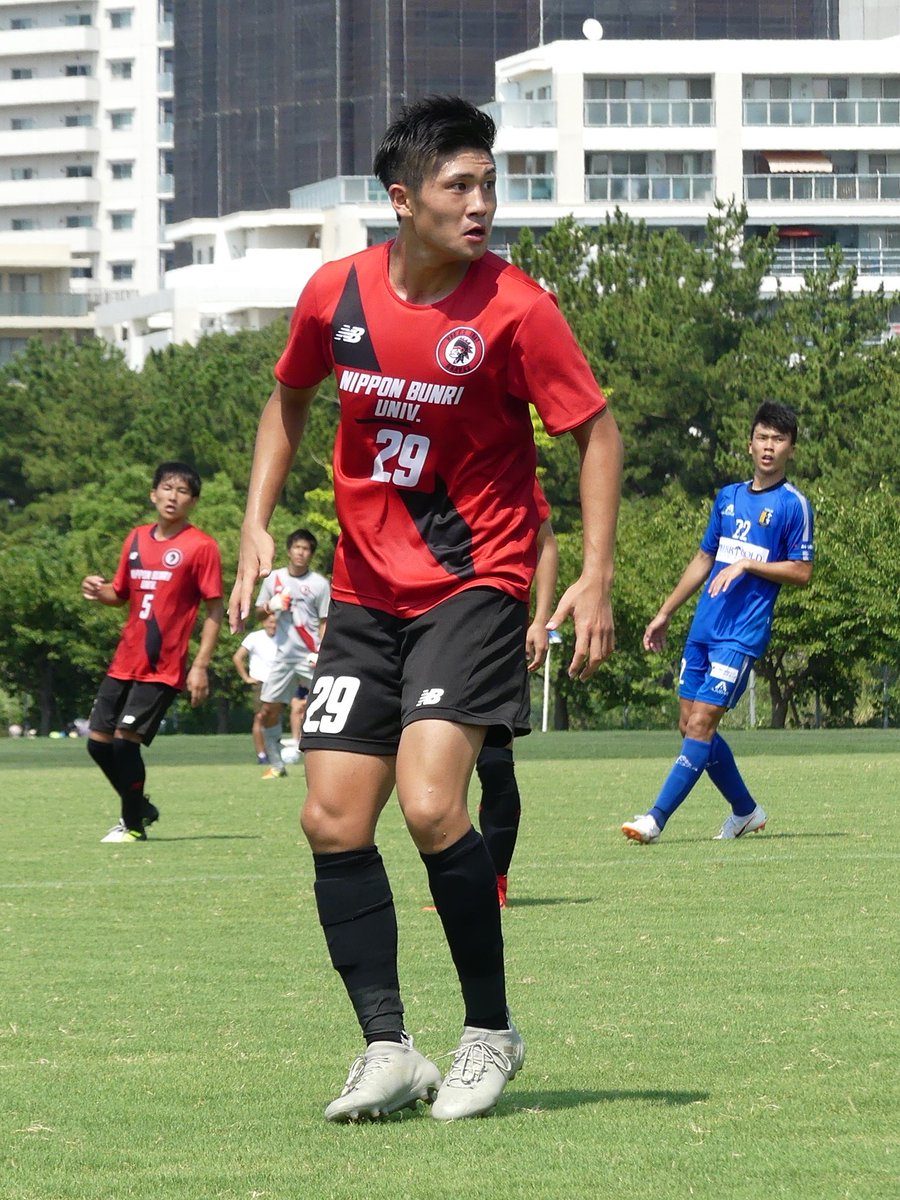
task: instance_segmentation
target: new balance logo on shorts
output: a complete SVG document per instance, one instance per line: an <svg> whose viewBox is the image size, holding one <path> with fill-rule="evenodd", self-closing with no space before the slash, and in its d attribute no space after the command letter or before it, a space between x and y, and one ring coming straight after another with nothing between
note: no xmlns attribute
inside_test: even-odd
<svg viewBox="0 0 900 1200"><path fill-rule="evenodd" d="M342 342L353 344L358 344L366 332L365 327L354 326L344 323L334 335L333 341Z"/></svg>
<svg viewBox="0 0 900 1200"><path fill-rule="evenodd" d="M444 693L444 689L436 688L424 689L417 702L416 707L435 705L439 703Z"/></svg>

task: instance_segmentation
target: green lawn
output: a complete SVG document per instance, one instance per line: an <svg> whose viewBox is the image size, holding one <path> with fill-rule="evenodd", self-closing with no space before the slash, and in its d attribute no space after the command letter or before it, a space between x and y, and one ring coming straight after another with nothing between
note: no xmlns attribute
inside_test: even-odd
<svg viewBox="0 0 900 1200"><path fill-rule="evenodd" d="M528 1043L528 1061L490 1119L443 1125L420 1112L369 1126L326 1125L321 1109L339 1090L360 1040L348 1005L327 960L312 901L309 862L296 821L303 772L295 767L287 781L261 782L249 738L161 737L148 753L148 789L163 816L146 845L100 845L99 839L117 815L114 797L80 741L0 741L0 930L0 1197L4 1200L326 1200L579 1200L592 1197L858 1200L899 1195L897 809L900 798L900 732L737 733L730 737L753 792L771 814L767 831L732 843L711 841L726 811L716 791L703 780L655 847L625 842L619 823L648 807L678 746L673 733L536 734L516 746L525 815L505 919L511 1009ZM419 861L392 804L379 836L397 901L408 1026L423 1051L436 1058L456 1046L461 1016L457 990Z"/></svg>

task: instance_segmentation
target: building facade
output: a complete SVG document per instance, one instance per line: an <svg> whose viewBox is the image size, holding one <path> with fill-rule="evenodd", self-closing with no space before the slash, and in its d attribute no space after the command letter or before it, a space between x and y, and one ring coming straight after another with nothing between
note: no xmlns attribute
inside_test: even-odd
<svg viewBox="0 0 900 1200"><path fill-rule="evenodd" d="M616 39L773 38L788 39L837 38L839 0L444 0L440 3L401 0L205 0L174 0L178 45L176 66L176 220L286 205L290 188L332 177L368 173L380 135L403 102L430 93L459 93L479 104L493 99L495 61L543 43L581 38L585 18L601 19L608 36Z"/></svg>
<svg viewBox="0 0 900 1200"><path fill-rule="evenodd" d="M170 262L171 244L166 241L165 224L172 219L173 175L173 30L169 0L0 0L0 362L14 353L30 336L93 332L95 305L118 295L156 290Z"/></svg>
<svg viewBox="0 0 900 1200"><path fill-rule="evenodd" d="M825 267L827 246L838 245L859 274L858 288L900 291L900 36L876 42L695 41L670 43L587 41L549 43L498 62L491 111L497 120L498 208L491 247L504 255L525 226L538 234L569 214L585 224L598 224L617 209L652 226L676 228L698 244L717 199L747 204L750 235L779 229L776 272L765 287L799 288L805 270ZM290 308L317 265L391 237L397 225L380 183L367 174L339 176L291 190L289 207L180 222L170 230L191 265L168 272L166 292L103 308L97 316L106 336L128 346L131 364L139 367L147 351L171 340L194 340L207 330L257 328Z"/></svg>

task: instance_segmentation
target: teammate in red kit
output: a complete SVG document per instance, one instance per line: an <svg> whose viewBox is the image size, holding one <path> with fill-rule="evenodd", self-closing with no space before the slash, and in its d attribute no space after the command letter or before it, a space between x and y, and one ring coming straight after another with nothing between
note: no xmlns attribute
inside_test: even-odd
<svg viewBox="0 0 900 1200"><path fill-rule="evenodd" d="M341 528L332 574L332 602L303 727L307 791L301 821L313 852L317 909L333 965L341 976L367 1044L325 1117L339 1122L388 1113L436 1096L431 1115L446 1121L488 1113L524 1061L524 1044L508 1012L496 875L482 838L472 827L467 808L467 785L482 744L505 746L519 727L526 685L525 635L540 516L534 493L536 456L529 405L533 404L550 434L572 433L580 452L584 540L583 572L564 594L549 625L574 617L576 641L569 674L587 679L614 648L610 593L622 447L616 424L555 299L524 273L487 250L495 208L494 124L489 116L456 97L430 97L404 109L382 140L374 165L399 221L396 239L320 268L301 294L257 436L230 615L236 630L250 612L257 579L272 570L274 545L266 529L297 449L318 385L332 372L337 380L341 412L333 459L335 502ZM404 819L423 860L459 981L465 1009L463 1035L445 1079L405 1033L397 969L397 924L389 882L375 842L376 824L395 784Z"/></svg>
<svg viewBox="0 0 900 1200"><path fill-rule="evenodd" d="M145 828L157 820L160 813L144 794L145 771L140 747L151 743L168 708L180 690L186 688L195 707L208 697L208 666L224 616L220 552L215 540L189 523L188 518L200 495L201 482L194 468L179 462L164 462L154 473L150 498L158 514L156 522L134 528L126 538L113 582L92 574L82 581L83 598L114 607L129 604L129 612L116 652L96 696L89 720L88 751L121 799L121 819L101 841L127 843L146 840ZM201 631L199 648L190 670L186 672L188 645L201 601L205 601L206 615Z"/></svg>

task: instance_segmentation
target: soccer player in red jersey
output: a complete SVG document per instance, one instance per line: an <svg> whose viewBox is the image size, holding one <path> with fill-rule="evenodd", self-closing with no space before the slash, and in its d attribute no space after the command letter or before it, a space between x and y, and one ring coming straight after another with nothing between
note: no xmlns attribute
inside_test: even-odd
<svg viewBox="0 0 900 1200"><path fill-rule="evenodd" d="M302 733L308 789L300 822L313 851L316 903L331 959L350 997L367 1046L325 1116L338 1122L385 1114L436 1096L431 1116L446 1121L489 1112L524 1061L524 1045L507 1009L502 931L495 872L482 838L469 819L466 788L482 744L505 746L516 731L527 681L524 646L540 516L534 494L536 455L529 405L533 404L550 434L572 433L580 453L584 544L582 573L562 597L549 626L574 617L576 639L569 674L587 679L614 648L610 595L622 445L614 419L553 296L522 272L487 250L497 200L492 118L457 97L431 97L406 107L385 134L373 165L399 221L396 239L320 268L302 292L257 435L230 618L237 630L250 612L257 580L272 569L274 548L267 526L299 444L318 385L333 373L342 409L333 458L335 501L341 529L334 562L328 629L320 650ZM390 885L374 839L378 819L395 786L404 818L422 860L460 984L465 1012L462 1037L445 1079L405 1033L397 967L397 925Z"/></svg>
<svg viewBox="0 0 900 1200"><path fill-rule="evenodd" d="M88 751L121 799L121 819L101 841L126 843L146 840L145 828L157 820L160 813L144 794L145 770L140 747L151 743L165 714L178 692L186 687L194 707L208 697L208 667L224 615L220 553L215 539L188 523L202 486L195 470L182 462L163 462L154 473L150 498L157 512L156 522L134 528L126 537L115 576L109 583L100 575L88 575L82 582L83 598L113 607L129 604L129 613L112 661L95 699L89 722ZM199 648L190 669L186 671L188 645L201 601L205 602L206 614L201 631Z"/></svg>

